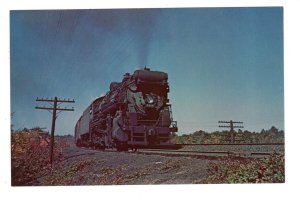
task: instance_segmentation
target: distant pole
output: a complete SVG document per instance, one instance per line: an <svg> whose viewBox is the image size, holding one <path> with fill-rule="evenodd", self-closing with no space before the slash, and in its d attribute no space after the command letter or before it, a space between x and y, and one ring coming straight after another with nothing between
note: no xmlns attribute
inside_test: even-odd
<svg viewBox="0 0 300 200"><path fill-rule="evenodd" d="M53 156L54 142L55 124L57 116L57 111L74 111L74 109L65 108L61 108L57 107L57 103L75 103L75 101L73 100L57 99L59 98L55 97L54 100L50 99L41 99L37 98L36 101L40 101L44 102L53 103L53 107L40 107L36 106L35 108L37 109L52 110L52 118L51 135L50 152L50 162L52 166L53 160Z"/></svg>
<svg viewBox="0 0 300 200"><path fill-rule="evenodd" d="M230 143L234 143L236 141L235 139L234 128L245 128L242 126L234 126L234 124L243 124L243 122L236 121L236 122L231 120L229 121L219 121L218 123L222 124L223 123L230 124L228 125L219 125L219 127L231 128L230 129Z"/></svg>
<svg viewBox="0 0 300 200"><path fill-rule="evenodd" d="M230 134L231 143L234 143L235 140L234 135L233 122L234 121L230 120L230 130L231 136Z"/></svg>

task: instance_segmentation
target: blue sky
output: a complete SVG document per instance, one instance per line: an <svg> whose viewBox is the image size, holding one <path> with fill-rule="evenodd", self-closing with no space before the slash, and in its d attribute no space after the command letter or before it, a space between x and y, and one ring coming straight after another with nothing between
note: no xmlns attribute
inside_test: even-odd
<svg viewBox="0 0 300 200"><path fill-rule="evenodd" d="M75 124L83 111L93 99L107 92L111 81L121 81L124 73L133 71L146 65L153 70L164 71L169 74L170 90L169 98L173 106L173 118L178 121L179 133L190 133L200 129L208 131L219 130L217 121L230 119L244 122L245 129L252 131L259 131L263 128L268 129L273 125L284 130L283 39L283 9L279 7L266 7L264 8L203 8L173 9L93 10L11 11L10 17L11 61L11 110L15 113L12 122L15 129L38 126L51 128L51 114L46 111L33 109L37 105L45 105L35 102L36 97L57 97L76 99L75 105L63 104L75 108L75 112L63 112L58 115L56 134L73 134Z"/></svg>

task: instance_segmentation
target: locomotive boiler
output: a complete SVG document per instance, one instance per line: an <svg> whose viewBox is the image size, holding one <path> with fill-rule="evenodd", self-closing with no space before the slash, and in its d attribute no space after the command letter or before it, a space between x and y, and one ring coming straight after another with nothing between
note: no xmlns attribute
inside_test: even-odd
<svg viewBox="0 0 300 200"><path fill-rule="evenodd" d="M85 146L102 149L112 148L116 148L120 151L131 149L146 148L168 148L173 149L179 147L171 143L172 134L178 130L176 121L173 121L172 116L171 105L168 98L169 87L168 80L168 74L160 71L152 71L146 67L143 69L134 71L132 75L126 73L121 82L111 82L110 89L105 95L94 100L85 110L80 118L77 122L75 128L75 140L77 146Z"/></svg>

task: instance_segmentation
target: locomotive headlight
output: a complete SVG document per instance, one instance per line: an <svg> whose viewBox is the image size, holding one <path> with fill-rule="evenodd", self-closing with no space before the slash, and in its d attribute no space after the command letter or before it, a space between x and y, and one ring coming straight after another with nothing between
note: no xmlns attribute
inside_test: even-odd
<svg viewBox="0 0 300 200"><path fill-rule="evenodd" d="M149 104L153 104L154 102L154 98L152 96L148 95L146 98L146 102Z"/></svg>

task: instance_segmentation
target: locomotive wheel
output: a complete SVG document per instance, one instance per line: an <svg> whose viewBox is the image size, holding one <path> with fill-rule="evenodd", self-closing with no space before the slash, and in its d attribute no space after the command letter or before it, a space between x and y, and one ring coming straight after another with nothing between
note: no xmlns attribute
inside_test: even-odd
<svg viewBox="0 0 300 200"><path fill-rule="evenodd" d="M128 151L128 148L127 143L122 142L118 142L116 146L117 146L117 151Z"/></svg>
<svg viewBox="0 0 300 200"><path fill-rule="evenodd" d="M79 138L76 142L76 146L78 147L82 147L82 143L80 139Z"/></svg>

